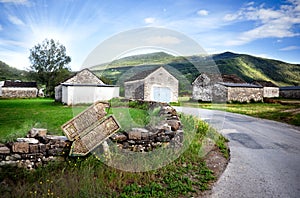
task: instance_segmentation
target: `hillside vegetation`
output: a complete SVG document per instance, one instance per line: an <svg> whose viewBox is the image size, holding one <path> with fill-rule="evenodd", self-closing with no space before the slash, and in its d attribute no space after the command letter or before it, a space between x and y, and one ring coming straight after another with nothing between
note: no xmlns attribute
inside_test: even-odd
<svg viewBox="0 0 300 198"><path fill-rule="evenodd" d="M161 52L155 53L131 56L119 59L107 64L101 65L91 68L93 70L100 76L104 76L111 80L112 84L121 84L127 79L139 72L159 66L167 66L174 69L170 72L180 80L186 79L190 85L201 72L210 72L211 65L216 65L221 74L235 74L246 81L251 82L254 80L266 80L271 81L280 86L295 85L299 85L300 79L300 64L291 64L276 60L262 58L244 54L238 54L227 52L210 56L203 56L177 57ZM216 73L216 70L211 71ZM181 86L183 89L185 86Z"/></svg>
<svg viewBox="0 0 300 198"><path fill-rule="evenodd" d="M7 80L19 80L26 81L27 79L27 72L22 70L19 70L15 68L11 67L5 63L4 62L0 61L0 81Z"/></svg>

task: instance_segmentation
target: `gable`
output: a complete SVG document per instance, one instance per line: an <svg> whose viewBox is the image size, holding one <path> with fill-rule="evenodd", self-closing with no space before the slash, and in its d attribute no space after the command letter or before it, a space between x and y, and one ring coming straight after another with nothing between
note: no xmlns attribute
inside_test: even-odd
<svg viewBox="0 0 300 198"><path fill-rule="evenodd" d="M98 77L89 70L87 69L85 69L81 71L75 74L75 75L64 82L62 83L65 84L104 84Z"/></svg>
<svg viewBox="0 0 300 198"><path fill-rule="evenodd" d="M145 79L149 79L155 76L158 76L162 78L171 78L177 82L179 81L171 74L165 69L162 67L161 67L157 69L148 75Z"/></svg>

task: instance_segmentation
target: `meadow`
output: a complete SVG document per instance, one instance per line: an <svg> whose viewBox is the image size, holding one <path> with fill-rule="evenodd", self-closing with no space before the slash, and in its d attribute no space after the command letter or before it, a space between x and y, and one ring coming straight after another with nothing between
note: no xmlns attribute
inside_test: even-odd
<svg viewBox="0 0 300 198"><path fill-rule="evenodd" d="M210 187L211 183L216 180L214 172L207 167L203 157L202 142L204 139L209 138L213 140L225 157L229 158L229 154L226 144L227 140L212 129L204 122L190 116L181 115L181 120L184 126L185 149L179 157L167 165L157 169L145 172L127 172L110 167L104 163L96 156L91 154L85 157L73 157L65 156L65 160L53 162L46 166L30 171L15 167L0 167L0 194L4 197L183 197L198 196ZM85 106L80 106L75 108L64 106L54 102L50 99L33 99L23 100L0 100L0 108L1 112L0 123L0 127L1 141L5 142L15 137L23 137L31 127L35 126L48 128L51 133L61 135L60 126L71 118L85 108ZM122 108L113 107L112 112L117 116L126 118L129 114L138 126L150 122L148 113L142 109L137 109L125 110ZM127 127L126 122L121 121L123 127Z"/></svg>

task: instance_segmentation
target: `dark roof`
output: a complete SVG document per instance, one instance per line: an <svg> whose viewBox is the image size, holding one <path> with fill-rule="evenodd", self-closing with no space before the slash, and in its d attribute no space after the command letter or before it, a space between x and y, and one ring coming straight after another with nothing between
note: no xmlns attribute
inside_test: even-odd
<svg viewBox="0 0 300 198"><path fill-rule="evenodd" d="M278 88L281 90L300 90L300 86L287 86L283 87Z"/></svg>
<svg viewBox="0 0 300 198"><path fill-rule="evenodd" d="M232 83L220 82L217 84L225 85L223 86L230 87L240 87L255 88L262 88L262 86L253 84L245 83Z"/></svg>
<svg viewBox="0 0 300 198"><path fill-rule="evenodd" d="M138 80L142 80L144 79L149 75L155 71L159 68L161 67L156 67L156 68L140 72L141 73L138 73L127 80L124 81L126 82Z"/></svg>
<svg viewBox="0 0 300 198"><path fill-rule="evenodd" d="M3 87L32 87L36 88L37 87L37 83L35 82L17 82L9 81L5 81Z"/></svg>
<svg viewBox="0 0 300 198"><path fill-rule="evenodd" d="M279 87L270 81L256 80L257 81L253 81L252 83L258 85L260 85L264 87Z"/></svg>

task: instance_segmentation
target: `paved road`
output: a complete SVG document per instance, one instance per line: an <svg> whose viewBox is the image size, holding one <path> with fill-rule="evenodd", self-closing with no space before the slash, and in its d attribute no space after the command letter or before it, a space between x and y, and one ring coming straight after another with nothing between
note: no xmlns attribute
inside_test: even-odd
<svg viewBox="0 0 300 198"><path fill-rule="evenodd" d="M217 111L183 107L177 107L176 109L185 113L195 115L206 121L221 132L225 136L230 140L229 145L231 152L231 158L227 168L214 187L212 191L212 197L229 197L233 198L248 197L300 197L300 128L277 122L236 114Z"/></svg>

